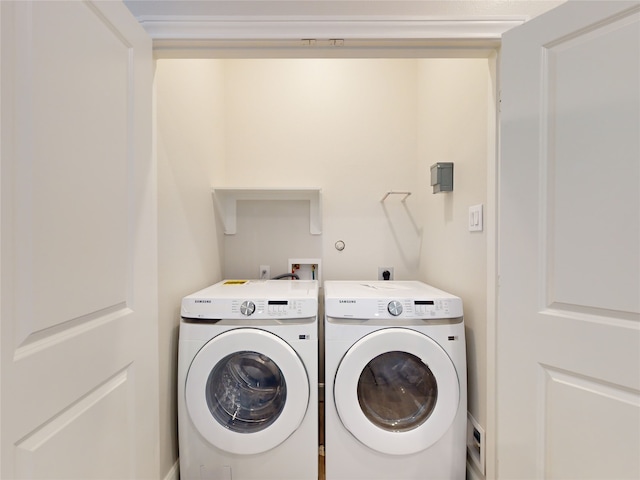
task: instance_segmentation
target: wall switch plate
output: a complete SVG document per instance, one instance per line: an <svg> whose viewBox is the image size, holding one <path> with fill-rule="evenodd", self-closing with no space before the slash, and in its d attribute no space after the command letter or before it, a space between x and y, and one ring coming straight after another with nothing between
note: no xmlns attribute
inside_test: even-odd
<svg viewBox="0 0 640 480"><path fill-rule="evenodd" d="M469 220L468 227L469 231L483 231L483 206L484 205L480 204L469 207Z"/></svg>

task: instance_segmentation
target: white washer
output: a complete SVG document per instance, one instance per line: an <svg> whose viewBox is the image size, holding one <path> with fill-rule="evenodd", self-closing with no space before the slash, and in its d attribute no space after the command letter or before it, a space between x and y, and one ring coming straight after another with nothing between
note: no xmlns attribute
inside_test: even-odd
<svg viewBox="0 0 640 480"><path fill-rule="evenodd" d="M462 303L459 298L420 282L412 281L382 281L378 282L328 281L324 283L325 309L325 367L326 383L325 418L325 456L327 480L400 480L433 479L461 480L465 478L467 397L465 336Z"/></svg>
<svg viewBox="0 0 640 480"><path fill-rule="evenodd" d="M178 421L181 480L316 480L318 476L318 397L317 386L318 358L318 281L267 280L245 281L227 280L185 297L182 302L178 362Z"/></svg>

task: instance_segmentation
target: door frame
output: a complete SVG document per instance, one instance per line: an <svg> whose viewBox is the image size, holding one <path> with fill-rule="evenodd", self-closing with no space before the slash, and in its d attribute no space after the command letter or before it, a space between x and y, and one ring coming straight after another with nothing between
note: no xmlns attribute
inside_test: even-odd
<svg viewBox="0 0 640 480"><path fill-rule="evenodd" d="M489 60L491 80L489 95L495 97L495 108L491 110L487 135L487 203L485 207L486 217L495 221L485 223L487 242L487 306L486 310L487 328L486 358L487 364L486 401L485 478L495 478L496 470L496 367L497 294L498 170L499 119L498 81L499 51L503 33L526 22L530 18L522 15L505 18L467 17L440 19L406 16L402 18L387 16L345 18L337 16L321 18L301 17L279 19L248 17L233 19L229 17L164 15L151 17L138 16L138 21L152 38L154 59L204 58L485 58Z"/></svg>

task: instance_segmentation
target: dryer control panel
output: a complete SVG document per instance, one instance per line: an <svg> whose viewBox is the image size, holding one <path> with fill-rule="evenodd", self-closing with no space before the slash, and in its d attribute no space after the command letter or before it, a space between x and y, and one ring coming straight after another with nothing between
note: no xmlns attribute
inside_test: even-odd
<svg viewBox="0 0 640 480"><path fill-rule="evenodd" d="M461 301L453 299L422 300L406 299L381 299L377 300L367 299L343 299L325 298L325 310L327 315L336 318L358 318L362 319L385 318L408 318L437 319L462 317L462 306Z"/></svg>
<svg viewBox="0 0 640 480"><path fill-rule="evenodd" d="M429 286L418 282L350 282L325 282L325 312L327 317L338 318L371 319L442 319L459 318L463 316L462 302L460 298Z"/></svg>

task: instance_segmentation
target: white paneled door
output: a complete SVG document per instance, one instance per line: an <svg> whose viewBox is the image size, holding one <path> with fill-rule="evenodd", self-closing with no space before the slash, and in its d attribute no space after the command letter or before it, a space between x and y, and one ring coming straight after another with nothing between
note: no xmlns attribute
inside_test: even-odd
<svg viewBox="0 0 640 480"><path fill-rule="evenodd" d="M150 40L121 2L60 1L26 2L0 2L1 64L1 254L0 258L1 322L1 479L158 479L157 262L155 171L151 155L151 105L152 65Z"/></svg>
<svg viewBox="0 0 640 480"><path fill-rule="evenodd" d="M499 279L497 359L497 472L499 478L592 479L640 479L640 222L640 2L580 2L570 2L505 34L501 60L501 144L499 190Z"/></svg>

